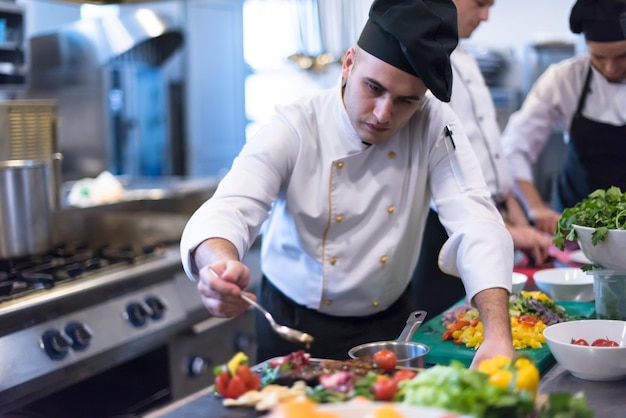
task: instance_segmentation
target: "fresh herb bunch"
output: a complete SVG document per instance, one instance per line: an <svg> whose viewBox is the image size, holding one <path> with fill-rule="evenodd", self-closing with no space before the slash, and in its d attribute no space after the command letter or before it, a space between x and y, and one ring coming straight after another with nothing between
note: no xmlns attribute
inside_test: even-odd
<svg viewBox="0 0 626 418"><path fill-rule="evenodd" d="M600 189L594 191L590 195L579 202L573 207L564 209L557 224L557 228L552 239L555 246L563 251L565 241L573 241L577 238L573 225L589 227L595 229L592 235L592 243L595 245L604 240L607 233L610 229L626 229L626 193L622 193L620 188L613 186L606 190Z"/></svg>

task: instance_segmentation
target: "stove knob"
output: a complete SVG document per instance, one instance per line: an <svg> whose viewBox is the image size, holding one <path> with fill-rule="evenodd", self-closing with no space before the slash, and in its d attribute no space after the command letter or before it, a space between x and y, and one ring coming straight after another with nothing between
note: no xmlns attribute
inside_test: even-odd
<svg viewBox="0 0 626 418"><path fill-rule="evenodd" d="M145 299L145 302L151 311L150 316L153 320L158 320L162 318L165 311L166 307L161 300L154 296L150 296Z"/></svg>
<svg viewBox="0 0 626 418"><path fill-rule="evenodd" d="M61 360L68 354L70 345L70 341L60 331L55 329L51 329L44 332L41 339L41 346L52 360Z"/></svg>
<svg viewBox="0 0 626 418"><path fill-rule="evenodd" d="M71 322L66 325L65 331L66 335L68 335L72 341L71 345L73 349L78 351L83 350L89 346L92 334L87 328L84 324L77 322Z"/></svg>
<svg viewBox="0 0 626 418"><path fill-rule="evenodd" d="M209 361L201 356L197 355L191 355L188 361L188 375L191 377L197 377L205 373L208 369L209 365Z"/></svg>
<svg viewBox="0 0 626 418"><path fill-rule="evenodd" d="M132 302L127 305L125 315L126 319L135 327L141 327L145 325L147 321L148 313L144 306L136 302Z"/></svg>

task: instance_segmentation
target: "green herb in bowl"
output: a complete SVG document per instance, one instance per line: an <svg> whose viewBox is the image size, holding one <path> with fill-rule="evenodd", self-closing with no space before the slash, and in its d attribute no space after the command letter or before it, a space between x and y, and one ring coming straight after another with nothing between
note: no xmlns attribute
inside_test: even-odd
<svg viewBox="0 0 626 418"><path fill-rule="evenodd" d="M621 189L617 187L611 187L607 190L599 189L594 191L590 195L579 202L573 207L564 209L558 222L556 231L553 236L553 242L556 247L563 250L565 241L574 241L577 237L574 229L574 225L594 228L595 230L592 235L592 241L595 246L604 239L610 229L626 230L626 193L622 193Z"/></svg>

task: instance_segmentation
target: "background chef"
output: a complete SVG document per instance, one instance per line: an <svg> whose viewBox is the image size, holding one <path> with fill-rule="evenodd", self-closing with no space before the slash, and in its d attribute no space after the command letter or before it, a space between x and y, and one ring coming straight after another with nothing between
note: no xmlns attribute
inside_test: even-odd
<svg viewBox="0 0 626 418"><path fill-rule="evenodd" d="M539 229L553 234L562 209L573 206L594 190L617 186L626 191L626 171L623 164L626 159L626 37L620 26L620 15L626 12L626 2L622 0L578 0L570 12L570 27L573 33L584 34L588 52L550 66L535 83L519 111L511 116L503 134L504 147L519 191L519 196L530 218ZM558 123L564 128L567 147L565 161L557 180L554 208L545 203L533 183L532 166L543 150L551 132Z"/></svg>

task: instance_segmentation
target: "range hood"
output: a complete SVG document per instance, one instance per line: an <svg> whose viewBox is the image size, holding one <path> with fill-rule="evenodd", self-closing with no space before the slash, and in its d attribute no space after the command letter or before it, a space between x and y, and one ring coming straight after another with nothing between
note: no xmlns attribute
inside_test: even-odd
<svg viewBox="0 0 626 418"><path fill-rule="evenodd" d="M30 72L31 86L35 87L39 84L47 85L56 80L53 84L65 84L72 81L78 69L85 71L117 61L128 61L143 62L152 67L159 66L182 44L183 38L182 30L174 26L168 19L152 10L142 8L119 16L112 16L95 19L84 19L47 32L33 35L29 40L31 55Z"/></svg>

